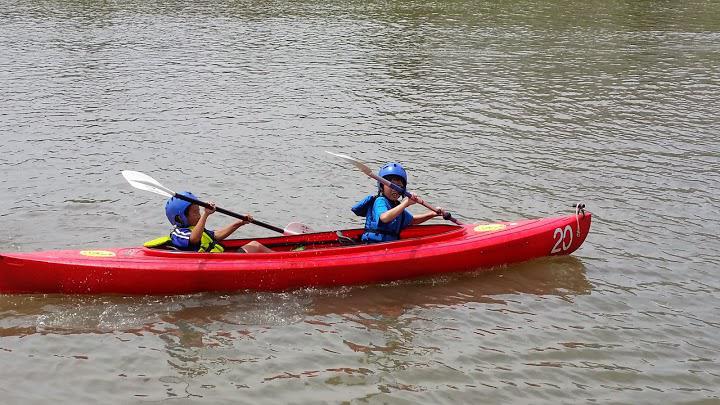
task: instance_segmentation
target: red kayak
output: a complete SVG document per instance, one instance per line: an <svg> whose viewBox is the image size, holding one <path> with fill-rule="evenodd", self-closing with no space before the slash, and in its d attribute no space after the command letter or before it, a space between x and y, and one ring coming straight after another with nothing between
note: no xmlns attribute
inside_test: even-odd
<svg viewBox="0 0 720 405"><path fill-rule="evenodd" d="M276 252L270 253L232 253L250 240L225 240L226 253L200 253L141 247L98 250L72 250L0 254L0 293L133 294L167 295L209 291L224 292L243 290L277 291L300 288L366 284L449 273L495 268L540 257L569 254L579 248L589 232L591 217L590 212L581 212L575 215L510 222L466 225L423 225L410 227L403 231L399 241L373 244L351 244L363 233L362 229L304 234L256 239Z"/></svg>

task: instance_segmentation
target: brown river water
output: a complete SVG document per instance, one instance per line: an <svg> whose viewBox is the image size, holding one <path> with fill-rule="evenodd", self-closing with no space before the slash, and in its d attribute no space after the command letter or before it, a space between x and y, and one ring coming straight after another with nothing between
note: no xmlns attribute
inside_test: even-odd
<svg viewBox="0 0 720 405"><path fill-rule="evenodd" d="M468 222L513 220L571 213L573 202L584 201L595 216L588 240L573 256L529 262L491 271L377 285L270 293L246 292L153 297L33 295L0 295L0 402L9 404L84 403L507 403L654 403L720 404L720 2L707 0L469 1L177 1L0 1L0 252L133 246L169 232L161 196L132 189L119 174L126 169L145 172L172 189L191 191L224 207L279 226L298 220L320 230L362 226L348 209L376 186L360 172L325 154L325 149L357 157L375 168L388 161L401 161L409 171L411 190ZM245 226L239 236L269 235L265 229ZM232 219L214 214L208 227L222 226Z"/></svg>

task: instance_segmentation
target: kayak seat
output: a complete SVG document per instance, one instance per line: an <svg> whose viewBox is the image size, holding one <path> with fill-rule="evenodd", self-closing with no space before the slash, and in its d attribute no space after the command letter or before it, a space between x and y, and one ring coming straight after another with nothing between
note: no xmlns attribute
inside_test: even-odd
<svg viewBox="0 0 720 405"><path fill-rule="evenodd" d="M181 250L172 245L171 241L169 236L164 236L149 241L144 243L143 246L149 248L164 250L178 251Z"/></svg>
<svg viewBox="0 0 720 405"><path fill-rule="evenodd" d="M338 242L342 245L347 246L351 245L355 245L359 243L360 242L355 240L342 234L342 232L338 230L337 232L336 230L336 234L338 238Z"/></svg>

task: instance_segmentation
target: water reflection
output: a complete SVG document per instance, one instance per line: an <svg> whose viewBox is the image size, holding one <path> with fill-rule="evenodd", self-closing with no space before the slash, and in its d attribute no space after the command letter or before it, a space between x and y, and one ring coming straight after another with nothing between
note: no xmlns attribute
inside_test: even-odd
<svg viewBox="0 0 720 405"><path fill-rule="evenodd" d="M439 366L452 369L453 365L442 361L453 351L448 349L446 339L476 343L494 339L493 325L474 325L473 318L484 319L489 312L509 310L506 302L521 299L517 295L554 296L570 302L575 296L590 294L592 286L585 276L585 268L581 260L573 257L543 259L517 265L490 273L461 274L443 278L428 279L422 282L399 282L388 285L349 290L341 297L323 296L314 298L311 314L328 321L314 325L317 330L326 333L338 333L346 350L362 355L362 362L373 372L362 375L363 382L377 387L381 392L425 390L421 385L390 383L379 376L378 372L393 375L414 370L431 370ZM357 383L358 375L337 374L338 383ZM536 318L534 313L515 314L510 311L505 317L517 317L518 321L527 322L527 318ZM335 351L339 354L344 352L336 347ZM468 378L467 383L475 382Z"/></svg>
<svg viewBox="0 0 720 405"><path fill-rule="evenodd" d="M311 314L316 315L339 314L371 314L396 316L413 307L427 307L461 305L472 302L481 303L501 303L505 295L517 294L558 295L571 300L573 296L589 294L592 287L585 274L585 268L581 260L572 256L559 258L547 258L511 266L505 269L492 272L482 272L461 274L432 278L426 280L403 281L381 286L371 286L346 290L340 297L329 294L319 295L314 298Z"/></svg>

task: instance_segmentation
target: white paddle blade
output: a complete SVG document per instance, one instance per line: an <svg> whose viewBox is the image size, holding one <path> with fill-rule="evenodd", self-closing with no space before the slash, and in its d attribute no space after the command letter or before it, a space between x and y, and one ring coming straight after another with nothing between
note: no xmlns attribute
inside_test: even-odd
<svg viewBox="0 0 720 405"><path fill-rule="evenodd" d="M125 170L121 172L123 176L128 182L133 187L141 190L148 191L168 197L171 197L175 195L173 191L165 187L151 177L143 173L135 171Z"/></svg>
<svg viewBox="0 0 720 405"><path fill-rule="evenodd" d="M284 235L295 235L316 232L311 228L304 224L296 222L292 222L287 225L284 230Z"/></svg>
<svg viewBox="0 0 720 405"><path fill-rule="evenodd" d="M335 153L328 151L325 152L329 154L342 159L350 163L351 163L366 174L369 175L372 173L372 170L367 166L363 163L349 156Z"/></svg>

